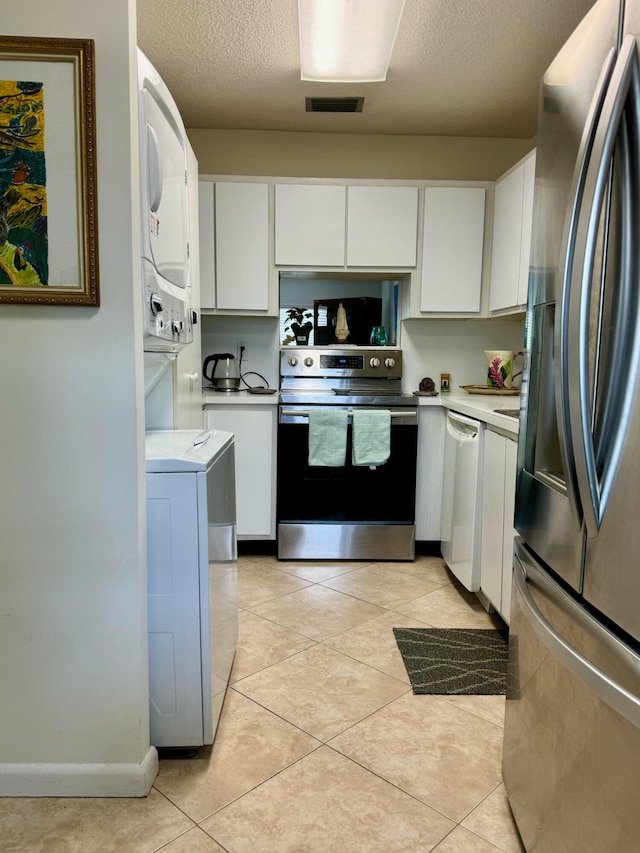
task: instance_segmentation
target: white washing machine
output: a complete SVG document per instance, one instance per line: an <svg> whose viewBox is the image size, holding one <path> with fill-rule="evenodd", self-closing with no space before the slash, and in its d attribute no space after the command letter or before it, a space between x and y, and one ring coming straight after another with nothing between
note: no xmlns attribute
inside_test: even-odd
<svg viewBox="0 0 640 853"><path fill-rule="evenodd" d="M144 351L176 352L193 340L193 316L191 310L191 278L189 232L188 139L179 111L167 87L147 57L138 49L139 122L142 262L143 268Z"/></svg>
<svg viewBox="0 0 640 853"><path fill-rule="evenodd" d="M234 436L220 430L149 431L146 435L148 609L150 717L150 741L156 747L196 747L212 743L225 696L237 642L237 565Z"/></svg>

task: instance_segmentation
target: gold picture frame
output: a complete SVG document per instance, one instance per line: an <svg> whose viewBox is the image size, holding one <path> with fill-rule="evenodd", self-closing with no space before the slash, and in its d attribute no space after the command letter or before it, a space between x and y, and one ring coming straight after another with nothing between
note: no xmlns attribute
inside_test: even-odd
<svg viewBox="0 0 640 853"><path fill-rule="evenodd" d="M0 36L0 303L21 304L99 306L94 52L94 40Z"/></svg>

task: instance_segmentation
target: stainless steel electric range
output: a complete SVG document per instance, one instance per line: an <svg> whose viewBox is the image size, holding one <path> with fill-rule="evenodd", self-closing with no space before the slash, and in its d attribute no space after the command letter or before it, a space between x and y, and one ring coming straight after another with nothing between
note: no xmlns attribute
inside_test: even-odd
<svg viewBox="0 0 640 853"><path fill-rule="evenodd" d="M331 347L282 347L280 355L280 398L278 436L278 478L277 493L278 555L281 559L412 560L415 552L415 494L418 416L415 397L402 393L402 350L385 347ZM349 416L345 465L340 467L317 467L308 465L309 413L319 407L347 407L350 414L357 409L388 409L390 413L390 456L386 463L372 468L353 465L351 461L352 427Z"/></svg>

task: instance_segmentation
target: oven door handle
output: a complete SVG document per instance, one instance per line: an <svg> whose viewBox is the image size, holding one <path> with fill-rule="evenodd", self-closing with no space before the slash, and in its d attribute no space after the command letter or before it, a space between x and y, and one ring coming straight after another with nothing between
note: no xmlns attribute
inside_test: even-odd
<svg viewBox="0 0 640 853"><path fill-rule="evenodd" d="M290 409L281 408L280 413L280 420L286 417L309 418L309 410L305 409ZM417 409L406 410L400 411L390 411L391 420L403 418L404 420L412 419L414 423L417 423ZM352 417L353 410L349 408L348 413L350 419Z"/></svg>

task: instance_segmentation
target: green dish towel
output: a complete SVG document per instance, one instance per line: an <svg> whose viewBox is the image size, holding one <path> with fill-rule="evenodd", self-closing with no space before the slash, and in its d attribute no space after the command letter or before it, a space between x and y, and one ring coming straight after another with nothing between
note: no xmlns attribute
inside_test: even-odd
<svg viewBox="0 0 640 853"><path fill-rule="evenodd" d="M353 410L353 432L352 465L357 466L367 466L374 467L384 464L390 456L390 434L391 414L389 410L375 409L377 410Z"/></svg>
<svg viewBox="0 0 640 853"><path fill-rule="evenodd" d="M309 415L309 437L308 466L341 467L345 465L346 455L348 414L346 409L328 409L324 408L319 410L310 410Z"/></svg>

